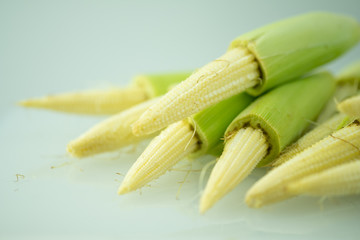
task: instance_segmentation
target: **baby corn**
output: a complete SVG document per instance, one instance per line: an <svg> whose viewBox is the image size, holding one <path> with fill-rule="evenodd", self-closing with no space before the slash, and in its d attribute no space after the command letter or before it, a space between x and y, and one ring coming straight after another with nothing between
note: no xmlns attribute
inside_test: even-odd
<svg viewBox="0 0 360 240"><path fill-rule="evenodd" d="M156 98L155 99L149 100L136 106L117 114L102 122L95 126L78 138L70 142L67 147L67 151L73 156L80 158L89 156L109 151L113 151L125 146L126 146L140 141L150 136L145 136L137 137L132 134L131 126L148 107L160 99Z"/></svg>
<svg viewBox="0 0 360 240"><path fill-rule="evenodd" d="M20 102L19 104L24 107L41 108L71 113L100 115L105 114L115 114L131 106L135 105L144 101L148 98L143 90L135 87L124 89L118 89L116 88L108 90L95 90L61 94L55 95L51 95L44 97L25 100Z"/></svg>
<svg viewBox="0 0 360 240"><path fill-rule="evenodd" d="M133 131L135 135L140 135L149 134L174 122L181 120L214 104L241 92L248 88L252 87L259 83L259 74L258 66L253 55L245 48L238 47L228 52L218 59L208 64L197 71L186 80L175 87L161 99L161 101L148 109L133 126Z"/></svg>
<svg viewBox="0 0 360 240"><path fill-rule="evenodd" d="M355 123L339 130L298 154L292 159L279 166L271 171L257 182L246 194L246 203L251 207L258 208L268 204L277 202L293 196L293 193L288 191L286 186L295 182L303 178L340 164L348 162L360 156L360 126L356 123Z"/></svg>
<svg viewBox="0 0 360 240"><path fill-rule="evenodd" d="M342 114L336 114L327 121L320 125L315 128L306 134L294 143L289 146L282 151L280 155L272 164L272 166L276 167L282 164L292 158L297 154L307 148L319 141L325 137L336 131L339 125L344 123L345 116Z"/></svg>
<svg viewBox="0 0 360 240"><path fill-rule="evenodd" d="M157 97L166 93L170 89L168 88L187 78L191 73L186 72L184 73L158 74L156 75L139 75L134 78L132 84L125 88L114 88L107 90L92 90L54 95L26 100L19 102L19 104L25 107L42 108L70 113L100 115L115 114L132 106L136 105L149 99Z"/></svg>
<svg viewBox="0 0 360 240"><path fill-rule="evenodd" d="M133 166L127 175L121 188L120 194L143 186L149 182L160 176L170 169L183 158L189 155L196 156L207 153L218 154L213 149L220 150L221 140L228 125L236 116L240 112L254 99L246 94L238 94L211 107L178 123L171 125L156 138L154 139ZM186 136L191 136L190 140Z"/></svg>
<svg viewBox="0 0 360 240"><path fill-rule="evenodd" d="M171 125L158 136L154 138L150 144L131 168L126 175L118 191L119 194L124 194L142 187L152 180L156 179L167 171L172 166L181 159L190 153L195 151L199 147L197 138L194 134L194 131L186 121L181 121ZM157 143L161 142L161 144Z"/></svg>
<svg viewBox="0 0 360 240"><path fill-rule="evenodd" d="M231 44L228 52L218 59L206 65L164 96L160 102L149 108L133 126L134 135L148 134L167 126L222 100L246 90L253 95L258 95L276 86L293 79L319 66L332 60L349 49L360 40L360 30L355 19L329 13L312 13L299 16L269 25L238 37ZM299 38L299 36L307 36Z"/></svg>
<svg viewBox="0 0 360 240"><path fill-rule="evenodd" d="M211 207L221 198L229 192L243 180L267 154L268 145L265 137L261 130L249 127L240 130L229 140L228 140L223 153L217 162L215 167L211 173L209 180L201 198L200 205L200 212L203 213Z"/></svg>
<svg viewBox="0 0 360 240"><path fill-rule="evenodd" d="M339 111L344 113L349 116L353 118L359 119L360 117L360 95L359 95L347 99L340 103L338 106Z"/></svg>
<svg viewBox="0 0 360 240"><path fill-rule="evenodd" d="M312 75L306 78L283 85L258 98L235 118L226 131L225 136L225 148L220 158L214 167L209 179L200 202L200 211L204 212L217 202L221 198L230 191L245 178L246 178L257 165L261 166L269 163L278 155L280 151L296 138L307 127L308 123L307 119L313 119L316 117L331 95L334 89L334 81L331 75L326 73Z"/></svg>
<svg viewBox="0 0 360 240"><path fill-rule="evenodd" d="M321 172L313 174L300 180L290 184L286 187L289 192L294 195L298 195L301 194L305 195L322 196L340 196L349 195L360 194L360 160L356 160L351 162L337 166Z"/></svg>

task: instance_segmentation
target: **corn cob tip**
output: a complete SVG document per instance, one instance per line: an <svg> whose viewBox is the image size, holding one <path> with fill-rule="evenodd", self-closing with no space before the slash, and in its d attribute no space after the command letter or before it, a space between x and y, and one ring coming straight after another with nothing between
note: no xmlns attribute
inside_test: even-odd
<svg viewBox="0 0 360 240"><path fill-rule="evenodd" d="M202 197L200 203L200 212L204 212L214 205L218 201L237 186L243 179L247 177L256 166L266 155L268 147L267 141L263 133L260 129L255 129L251 127L243 128L234 134L232 138L227 140L223 153L217 162L210 176Z"/></svg>
<svg viewBox="0 0 360 240"><path fill-rule="evenodd" d="M18 102L17 103L16 105L24 107L35 108L44 108L48 107L48 97L43 97L41 98L34 98L22 100Z"/></svg>
<svg viewBox="0 0 360 240"><path fill-rule="evenodd" d="M78 142L79 141L74 140L69 143L68 143L66 147L66 151L73 157L79 158L83 157L82 151L79 151Z"/></svg>
<svg viewBox="0 0 360 240"><path fill-rule="evenodd" d="M130 187L128 184L122 184L118 189L118 195L122 195L130 192L136 190L131 188Z"/></svg>
<svg viewBox="0 0 360 240"><path fill-rule="evenodd" d="M264 205L263 204L262 200L253 195L249 194L247 194L245 198L245 202L249 207L254 208L260 208Z"/></svg>
<svg viewBox="0 0 360 240"><path fill-rule="evenodd" d="M26 107L40 108L64 112L80 114L103 115L114 114L147 100L148 96L143 89L136 87L129 87L127 88L111 88L107 90L91 90L65 93L53 95L48 95L43 97L28 99L19 102L19 105Z"/></svg>
<svg viewBox="0 0 360 240"><path fill-rule="evenodd" d="M151 141L149 145L133 165L127 173L121 186L119 189L119 194L123 194L135 190L144 186L153 180L158 178L169 170L182 159L191 153L195 152L199 147L199 139L194 135L194 131L186 120L184 120L171 125L163 131Z"/></svg>
<svg viewBox="0 0 360 240"><path fill-rule="evenodd" d="M262 197L264 193L260 192L253 191L253 189L250 189L250 191L248 191L245 197L245 203L251 208L260 208L267 204L266 203L266 202Z"/></svg>
<svg viewBox="0 0 360 240"><path fill-rule="evenodd" d="M217 201L213 200L217 198L213 195L213 196L208 195L206 198L202 197L200 203L199 211L202 215L203 214L211 208L216 202Z"/></svg>
<svg viewBox="0 0 360 240"><path fill-rule="evenodd" d="M33 101L31 100L33 99L26 99L28 100L23 100L16 102L16 105L24 107L31 107Z"/></svg>
<svg viewBox="0 0 360 240"><path fill-rule="evenodd" d="M146 130L145 132L145 128L139 120L135 122L135 123L131 125L132 133L136 136L140 136L149 134Z"/></svg>

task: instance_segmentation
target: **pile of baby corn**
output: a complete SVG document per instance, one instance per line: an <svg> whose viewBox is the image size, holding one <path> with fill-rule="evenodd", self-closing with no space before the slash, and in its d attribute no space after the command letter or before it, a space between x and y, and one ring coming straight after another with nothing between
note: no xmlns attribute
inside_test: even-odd
<svg viewBox="0 0 360 240"><path fill-rule="evenodd" d="M339 57L358 43L360 39L360 25L354 18L332 13L316 12L297 16L265 26L240 36L233 41L224 55L193 72L185 72L137 76L127 88L112 89L107 91L87 91L63 94L22 101L23 106L53 109L66 112L88 114L115 114L68 144L67 150L72 156L80 158L119 149L147 138L154 137L149 145L129 170L117 192L123 194L142 188L168 171L181 160L187 157L194 158L206 154L215 155L217 159L200 200L200 212L205 212L239 184L257 167L273 167L270 171L248 190L245 200L248 206L256 208L300 195L330 196L360 194L360 97L359 92L360 62L352 64L335 77L330 73L316 68Z"/></svg>

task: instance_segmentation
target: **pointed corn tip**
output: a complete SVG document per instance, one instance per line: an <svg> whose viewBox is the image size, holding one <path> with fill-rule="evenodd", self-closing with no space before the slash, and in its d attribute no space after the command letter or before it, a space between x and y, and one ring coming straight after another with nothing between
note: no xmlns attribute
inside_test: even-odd
<svg viewBox="0 0 360 240"><path fill-rule="evenodd" d="M30 107L35 106L37 105L37 101L32 99L28 99L26 100L22 100L16 103L16 105L24 107Z"/></svg>
<svg viewBox="0 0 360 240"><path fill-rule="evenodd" d="M212 186L211 188L206 187L201 198L200 203L200 213L204 213L214 206L221 198L222 195L219 195L219 189L215 188L217 187Z"/></svg>
<svg viewBox="0 0 360 240"><path fill-rule="evenodd" d="M259 208L263 206L262 200L259 198L251 194L247 194L245 198L245 202L249 207L254 208Z"/></svg>
<svg viewBox="0 0 360 240"><path fill-rule="evenodd" d="M151 118L147 117L143 118L143 116L148 114L149 110L145 111L143 115L131 125L132 133L136 136L138 137L152 134L153 133L164 128L165 127L162 127L154 129L154 128L155 127L151 126L153 121L154 122L158 119L154 118Z"/></svg>
<svg viewBox="0 0 360 240"><path fill-rule="evenodd" d="M210 200L207 197L205 200L203 196L201 199L199 210L200 213L203 214L207 211L213 206L215 202L208 201Z"/></svg>
<svg viewBox="0 0 360 240"><path fill-rule="evenodd" d="M79 146L83 145L80 141L76 140L74 140L69 143L68 143L66 147L66 151L73 157L79 158L86 157L85 151Z"/></svg>
<svg viewBox="0 0 360 240"><path fill-rule="evenodd" d="M132 123L131 129L132 127L132 132L135 136L139 137L138 136L144 135L143 131L142 130L141 123L138 122L140 121L136 121L133 125Z"/></svg>
<svg viewBox="0 0 360 240"><path fill-rule="evenodd" d="M118 192L118 195L122 195L130 192L134 190L130 188L129 189L129 185L120 184L122 185L119 187L117 194Z"/></svg>

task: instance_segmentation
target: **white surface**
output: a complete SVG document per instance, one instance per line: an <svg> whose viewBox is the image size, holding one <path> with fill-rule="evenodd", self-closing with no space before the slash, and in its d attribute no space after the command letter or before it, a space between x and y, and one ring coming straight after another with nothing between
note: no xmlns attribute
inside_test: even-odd
<svg viewBox="0 0 360 240"><path fill-rule="evenodd" d="M137 239L141 238L160 239L261 239L265 237L275 239L339 239L345 237L354 239L359 236L360 197L328 199L320 204L319 199L302 197L258 210L248 209L243 202L244 194L251 184L263 174L265 170L258 170L234 191L222 200L204 216L198 215L199 172L191 172L176 199L180 183L187 176L185 171L174 171L161 178L143 191L123 196L116 196L116 190L123 176L116 174L125 172L147 144L141 144L133 153L131 147L120 152L78 161L70 159L65 152L65 144L104 118L72 115L20 108L13 105L16 101L29 97L79 89L124 85L133 75L143 72L156 72L197 68L222 54L231 39L244 32L268 22L311 10L329 10L350 14L360 19L358 0L350 1L299 1L292 3L288 1L205 1L195 3L191 1L174 2L166 1L147 2L107 1L0 1L0 8L0 160L0 239ZM335 71L359 57L360 46L328 66ZM198 170L212 158L203 158L191 167ZM185 161L176 168L188 169L191 164ZM21 174L26 177L16 182L16 174Z"/></svg>

